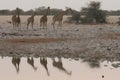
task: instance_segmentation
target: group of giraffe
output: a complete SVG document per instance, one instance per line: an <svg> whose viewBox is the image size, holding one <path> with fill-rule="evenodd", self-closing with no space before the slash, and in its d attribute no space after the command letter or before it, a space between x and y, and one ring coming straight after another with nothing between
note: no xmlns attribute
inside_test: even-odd
<svg viewBox="0 0 120 80"><path fill-rule="evenodd" d="M59 12L58 14L54 15L52 21L53 19L52 24L52 25L55 30L55 23L58 22L60 27L61 25L62 27L63 16L67 14L72 12L72 10L73 9L69 8L64 11ZM16 29L16 27L21 29L21 24L20 13L19 8L16 8L15 13L12 17L13 30L15 27ZM48 18L47 17L50 12L50 7L48 7L44 15L41 17L40 22L40 28L44 27L43 28L43 29L47 29L47 24ZM34 22L34 18L36 14L36 12L34 12L27 20L27 30L28 30L30 23L32 28L33 29Z"/></svg>
<svg viewBox="0 0 120 80"><path fill-rule="evenodd" d="M53 60L52 64L54 68L55 67L64 72L68 75L71 75L71 71L68 71L68 70L64 68L62 61L63 60L59 57L57 61L55 58L52 58L52 62ZM19 57L12 57L12 63L14 66L17 72L18 74L20 70L20 66L21 58ZM45 69L46 70L48 77L50 74L48 70L48 65L47 67L48 62L46 57L40 57L40 62L41 64ZM35 70L39 69L34 65L34 58L32 57L27 57L27 63Z"/></svg>

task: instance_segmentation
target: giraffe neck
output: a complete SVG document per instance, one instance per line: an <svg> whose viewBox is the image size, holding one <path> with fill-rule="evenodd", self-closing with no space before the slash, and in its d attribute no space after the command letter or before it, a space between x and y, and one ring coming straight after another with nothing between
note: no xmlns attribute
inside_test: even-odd
<svg viewBox="0 0 120 80"><path fill-rule="evenodd" d="M14 14L13 17L16 17L16 14Z"/></svg>
<svg viewBox="0 0 120 80"><path fill-rule="evenodd" d="M19 9L17 7L16 12L17 16L19 17L20 16L19 13Z"/></svg>
<svg viewBox="0 0 120 80"><path fill-rule="evenodd" d="M49 9L47 9L46 14L45 12L44 16L47 16L49 11Z"/></svg>
<svg viewBox="0 0 120 80"><path fill-rule="evenodd" d="M33 18L34 18L35 15L30 16Z"/></svg>
<svg viewBox="0 0 120 80"><path fill-rule="evenodd" d="M19 11L17 11L17 15L19 18Z"/></svg>
<svg viewBox="0 0 120 80"><path fill-rule="evenodd" d="M58 15L62 17L67 14L67 11L63 11Z"/></svg>

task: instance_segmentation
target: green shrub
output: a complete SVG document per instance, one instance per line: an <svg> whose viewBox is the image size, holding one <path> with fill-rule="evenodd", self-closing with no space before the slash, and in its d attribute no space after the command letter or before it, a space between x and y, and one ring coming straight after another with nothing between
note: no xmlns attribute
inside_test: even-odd
<svg viewBox="0 0 120 80"><path fill-rule="evenodd" d="M106 23L106 15L104 11L100 9L101 3L100 2L92 1L91 1L89 5L87 6L89 7L82 8L81 12L85 17L81 19L81 22L84 23Z"/></svg>
<svg viewBox="0 0 120 80"><path fill-rule="evenodd" d="M79 24L80 23L80 19L81 17L80 12L74 11L73 10L72 16L67 18L69 19L65 22L70 23L74 23Z"/></svg>

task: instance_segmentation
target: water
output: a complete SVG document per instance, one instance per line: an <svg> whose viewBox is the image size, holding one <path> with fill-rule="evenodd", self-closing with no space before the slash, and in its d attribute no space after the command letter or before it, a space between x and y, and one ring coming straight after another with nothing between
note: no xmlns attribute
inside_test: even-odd
<svg viewBox="0 0 120 80"><path fill-rule="evenodd" d="M74 60L74 59L56 58L26 58L20 57L22 58L12 57L2 57L4 58L0 58L0 80L120 80L120 76L119 75L120 73L119 62L115 62L101 61L84 61L81 59Z"/></svg>

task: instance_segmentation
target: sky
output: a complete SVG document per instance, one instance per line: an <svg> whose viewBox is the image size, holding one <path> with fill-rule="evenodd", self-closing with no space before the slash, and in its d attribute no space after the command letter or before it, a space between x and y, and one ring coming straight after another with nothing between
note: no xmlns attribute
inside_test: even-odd
<svg viewBox="0 0 120 80"><path fill-rule="evenodd" d="M26 11L27 10L33 9L43 6L48 7L46 6L51 6L49 7L54 8L65 9L66 5L68 7L72 7L70 8L80 11L81 7L86 7L89 2L92 1L100 1L101 3L101 9L108 10L120 10L120 0L0 0L0 9L9 9L11 10L16 8L17 7L18 7Z"/></svg>

